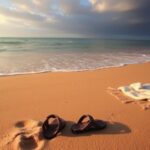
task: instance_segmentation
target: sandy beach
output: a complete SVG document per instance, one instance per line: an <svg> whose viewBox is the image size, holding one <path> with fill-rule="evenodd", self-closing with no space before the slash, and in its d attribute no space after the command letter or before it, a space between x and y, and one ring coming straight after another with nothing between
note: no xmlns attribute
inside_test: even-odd
<svg viewBox="0 0 150 150"><path fill-rule="evenodd" d="M142 110L138 105L132 104L124 104L108 93L106 88L111 87L115 88L135 82L150 83L150 63L145 63L143 64L135 64L122 67L103 69L91 71L60 73L47 73L24 75L8 76L0 77L0 147L5 150L10 149L28 149L61 150L136 150L150 150L150 110ZM43 139L42 137L28 144L20 144L21 139L18 137L14 138L13 134L20 132L22 127L29 128L30 130L35 129L36 135L38 135L40 130L40 125L36 127L36 121L44 121L49 114L56 114L63 118L68 122L67 125L60 135L49 141ZM108 121L108 125L105 130L79 135L73 135L70 130L70 125L78 120L82 114L90 114L96 118ZM35 120L35 122L30 120L30 119Z"/></svg>

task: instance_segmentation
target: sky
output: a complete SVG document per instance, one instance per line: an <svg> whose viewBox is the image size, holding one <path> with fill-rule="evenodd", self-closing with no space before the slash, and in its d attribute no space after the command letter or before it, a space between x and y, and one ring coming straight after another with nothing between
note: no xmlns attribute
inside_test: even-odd
<svg viewBox="0 0 150 150"><path fill-rule="evenodd" d="M150 37L150 0L0 0L0 37L49 37L113 37L117 36L124 37L132 36L139 37Z"/></svg>

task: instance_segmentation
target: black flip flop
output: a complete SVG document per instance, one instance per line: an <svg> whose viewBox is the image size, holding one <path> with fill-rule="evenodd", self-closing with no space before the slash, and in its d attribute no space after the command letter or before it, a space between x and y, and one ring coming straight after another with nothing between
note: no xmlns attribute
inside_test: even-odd
<svg viewBox="0 0 150 150"><path fill-rule="evenodd" d="M84 115L82 116L81 116L78 122L72 125L71 129L72 133L76 134L81 133L87 132L90 131L102 130L102 129L106 128L107 125L105 121L95 119L90 115ZM90 119L89 120L85 122L82 121L86 118Z"/></svg>
<svg viewBox="0 0 150 150"><path fill-rule="evenodd" d="M44 122L42 128L43 132L43 136L47 139L51 139L55 137L65 126L65 121L61 118L56 115L52 114L51 116L50 114ZM49 119L53 119L53 120L49 125Z"/></svg>

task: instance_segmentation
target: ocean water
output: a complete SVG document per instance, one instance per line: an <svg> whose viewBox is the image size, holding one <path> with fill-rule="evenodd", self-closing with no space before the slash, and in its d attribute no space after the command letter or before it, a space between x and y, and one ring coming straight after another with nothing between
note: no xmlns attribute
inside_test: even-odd
<svg viewBox="0 0 150 150"><path fill-rule="evenodd" d="M145 62L150 61L150 40L107 40L98 39L64 38L0 38L0 75L6 75L23 74L43 72L48 72L46 71L55 72L65 72L76 71L91 70L109 67L113 67L120 66L127 64L141 63Z"/></svg>

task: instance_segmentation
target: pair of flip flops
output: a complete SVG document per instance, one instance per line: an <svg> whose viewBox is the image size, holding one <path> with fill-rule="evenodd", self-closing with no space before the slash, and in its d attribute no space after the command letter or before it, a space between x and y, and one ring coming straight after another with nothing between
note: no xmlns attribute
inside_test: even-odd
<svg viewBox="0 0 150 150"><path fill-rule="evenodd" d="M84 133L90 131L92 131L101 130L105 128L107 124L106 123L106 122L101 120L95 119L90 115L84 115L82 116L81 116L77 123L76 123L71 126L71 130L73 134L77 134ZM52 114L51 116L50 114L44 122L42 128L43 132L43 136L47 139L51 139L53 138L65 127L66 123L63 119L56 115ZM85 121L83 121L87 118L89 120ZM52 119L52 120L49 124L49 120Z"/></svg>

